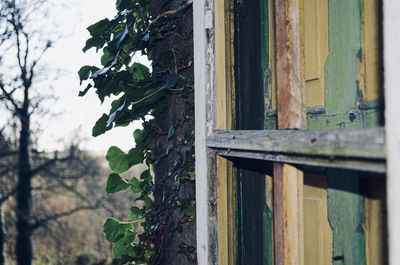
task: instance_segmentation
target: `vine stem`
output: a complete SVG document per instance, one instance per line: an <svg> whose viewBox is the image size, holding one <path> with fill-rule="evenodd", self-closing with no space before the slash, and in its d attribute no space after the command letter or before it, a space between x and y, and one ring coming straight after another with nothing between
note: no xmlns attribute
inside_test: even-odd
<svg viewBox="0 0 400 265"><path fill-rule="evenodd" d="M154 24L160 19L165 17L168 16L172 15L186 8L192 4L194 2L191 0L189 0L185 5L176 9L169 10L162 13L149 23L149 25L146 30L147 31L149 31L150 27Z"/></svg>
<svg viewBox="0 0 400 265"><path fill-rule="evenodd" d="M141 219L140 219L132 221L125 221L123 222L121 221L118 223L123 224L133 224L145 221L145 219L143 218Z"/></svg>

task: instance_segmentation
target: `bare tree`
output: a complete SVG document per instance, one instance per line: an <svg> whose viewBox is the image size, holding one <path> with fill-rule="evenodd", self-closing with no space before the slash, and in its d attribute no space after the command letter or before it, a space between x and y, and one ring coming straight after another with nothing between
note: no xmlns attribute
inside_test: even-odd
<svg viewBox="0 0 400 265"><path fill-rule="evenodd" d="M83 161L73 145L68 152L63 154L55 153L51 155L47 153L37 151L33 143L34 130L32 123L32 117L39 114L48 113L44 107L46 98L42 92L44 87L39 87L40 80L46 78L46 68L41 63L42 57L59 36L49 24L45 27L41 23L44 17L48 16L49 6L47 0L0 0L0 104L8 114L11 120L16 121L14 128L18 128L16 146L2 155L12 157L12 163L0 168L4 173L0 174L1 181L6 181L8 189L1 189L0 206L11 197L15 195L16 234L15 249L15 256L18 265L31 265L33 257L32 235L34 231L50 222L83 210L97 209L101 204L100 198L94 203L86 199L86 194L79 193L73 185L74 181L82 177L87 171L87 164L80 165L86 167L84 171L70 170L72 162L75 169ZM68 190L76 196L81 197L80 203L67 210L50 214L33 216L33 192L37 187L33 186L33 179L39 177L46 180L45 185L57 184L57 187ZM3 229L0 225L0 248L5 240L1 238ZM4 265L4 255L0 255L0 265ZM11 174L10 178L4 177Z"/></svg>

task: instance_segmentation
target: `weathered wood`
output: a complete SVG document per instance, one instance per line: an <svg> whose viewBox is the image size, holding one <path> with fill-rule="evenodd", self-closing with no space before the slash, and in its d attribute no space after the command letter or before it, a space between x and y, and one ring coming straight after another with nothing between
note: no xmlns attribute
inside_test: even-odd
<svg viewBox="0 0 400 265"><path fill-rule="evenodd" d="M382 1L378 0L371 0L365 1L362 1L362 35L363 59L364 77L362 78L364 83L360 85L363 91L364 99L367 100L375 100L383 98L382 73L382 48L381 41L382 31L381 27L382 23L381 8Z"/></svg>
<svg viewBox="0 0 400 265"><path fill-rule="evenodd" d="M311 157L313 156L306 157L301 155L299 156L281 155L262 153L242 151L222 150L217 151L217 155L222 156L228 158L244 158L277 162L282 163L294 164L300 166L304 165L311 166L326 168L340 168L344 169L378 173L386 173L386 166L384 161L380 160L368 160L345 158L338 158L332 159L328 157Z"/></svg>
<svg viewBox="0 0 400 265"><path fill-rule="evenodd" d="M305 127L305 116L303 100L303 90L304 84L302 72L300 35L301 33L299 6L299 0L275 0L275 29L276 71L277 100L278 116L278 127L281 129L297 129Z"/></svg>
<svg viewBox="0 0 400 265"><path fill-rule="evenodd" d="M219 150L242 151L248 151L266 154L283 155L324 156L332 160L336 158L363 158L369 160L385 160L385 140L383 128L368 128L364 129L345 129L323 130L275 130L253 131L242 130L232 131L214 131L214 137L206 142L208 147Z"/></svg>
<svg viewBox="0 0 400 265"><path fill-rule="evenodd" d="M199 265L204 265L217 264L218 249L217 244L217 236L216 189L215 176L216 172L214 159L216 158L207 148L205 139L210 136L214 127L214 109L215 105L214 98L214 71L215 67L214 62L214 32L212 31L214 2L211 0L197 0L193 2L194 28L193 27L194 38L194 46L195 56L194 60L195 76L195 115L195 148L196 158L195 162L196 174L196 210L197 246L197 260Z"/></svg>
<svg viewBox="0 0 400 265"><path fill-rule="evenodd" d="M234 91L231 84L233 81L232 73L233 63L233 54L231 44L231 28L233 23L231 12L227 12L232 4L229 0L215 1L215 77L216 81L215 90L215 127L219 129L232 129L234 108L235 102ZM224 265L235 264L236 254L236 241L235 202L233 168L232 164L226 159L222 157L217 157L217 177L218 180L217 195L218 240L218 265Z"/></svg>
<svg viewBox="0 0 400 265"><path fill-rule="evenodd" d="M307 107L318 106L324 106L325 102L325 92L324 67L328 52L328 0L300 0L302 28L302 41L304 49L303 58L304 65L305 93L305 104Z"/></svg>
<svg viewBox="0 0 400 265"><path fill-rule="evenodd" d="M366 190L365 211L366 212L365 216L366 220L365 224L366 234L367 264L370 265L377 264L384 265L388 265L387 240L387 216L385 179L374 179L372 180L365 180L364 190Z"/></svg>
<svg viewBox="0 0 400 265"><path fill-rule="evenodd" d="M300 9L298 0L275 0L275 27L276 73L277 107L278 129L301 129L305 127L305 110L303 101L304 93L304 84L302 72L301 53ZM274 259L275 265L300 265L304 264L304 251L303 247L304 243L303 224L303 172L287 164L275 164L273 178L274 182L274 218L275 252Z"/></svg>
<svg viewBox="0 0 400 265"><path fill-rule="evenodd" d="M305 239L304 237L305 264L332 265L332 229L328 221L327 184L327 177L323 175L306 174L304 178L304 227Z"/></svg>
<svg viewBox="0 0 400 265"><path fill-rule="evenodd" d="M387 184L388 217L389 235L389 264L393 265L398 263L400 259L400 202L400 191L399 193L400 181L400 126L399 120L400 106L399 102L400 94L399 86L400 82L400 76L399 72L400 66L400 34L398 34L400 19L400 1L396 0L384 0L383 6L384 12L384 43L385 103L386 133L387 145L387 159L388 163Z"/></svg>
<svg viewBox="0 0 400 265"><path fill-rule="evenodd" d="M329 222L333 230L333 247L332 256L333 260L340 264L362 265L366 265L366 249L364 227L365 227L364 206L364 199L360 189L360 181L357 173L343 170L330 170L328 173L328 214Z"/></svg>
<svg viewBox="0 0 400 265"><path fill-rule="evenodd" d="M285 265L285 246L284 237L285 223L283 213L284 206L283 193L283 164L275 163L273 172L274 174L273 184L274 208L274 213L273 217L274 223L274 261L276 265Z"/></svg>
<svg viewBox="0 0 400 265"><path fill-rule="evenodd" d="M274 166L274 229L275 231L274 236L275 244L274 248L275 252L274 259L275 264L286 264L284 265L304 264L303 213L303 172L292 166L287 164L280 164L276 163Z"/></svg>

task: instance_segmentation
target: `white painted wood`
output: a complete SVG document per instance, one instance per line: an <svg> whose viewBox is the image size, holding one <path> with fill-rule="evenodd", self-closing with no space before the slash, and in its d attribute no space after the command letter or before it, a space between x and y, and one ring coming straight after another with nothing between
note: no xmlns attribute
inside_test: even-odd
<svg viewBox="0 0 400 265"><path fill-rule="evenodd" d="M217 264L218 246L217 232L216 186L217 188L215 165L216 156L213 151L208 149L206 143L206 139L212 136L215 122L215 75L214 36L214 0L197 0L193 2L194 28L194 59L195 81L195 128L196 178L197 247L198 265L212 265Z"/></svg>
<svg viewBox="0 0 400 265"><path fill-rule="evenodd" d="M400 261L400 168L400 122L399 118L400 110L400 36L399 32L400 28L400 0L385 0L383 9L384 17L384 53L385 107L386 124L387 162L387 201L388 207L389 263L392 265L397 265Z"/></svg>
<svg viewBox="0 0 400 265"><path fill-rule="evenodd" d="M197 251L197 259L199 265L207 265L209 244L208 246L208 205L207 201L208 193L208 175L207 158L206 135L206 93L205 89L206 83L206 64L205 60L206 56L205 11L205 0L197 0L193 2L194 47L194 61L195 83L195 151L196 157L195 161L196 175L196 215Z"/></svg>

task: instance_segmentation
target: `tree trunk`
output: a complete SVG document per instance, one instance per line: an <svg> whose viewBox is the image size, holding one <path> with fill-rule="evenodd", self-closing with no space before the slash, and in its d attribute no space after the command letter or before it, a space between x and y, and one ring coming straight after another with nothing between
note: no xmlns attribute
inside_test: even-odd
<svg viewBox="0 0 400 265"><path fill-rule="evenodd" d="M6 257L5 252L5 236L4 221L3 202L0 201L0 265L5 265L5 261Z"/></svg>
<svg viewBox="0 0 400 265"><path fill-rule="evenodd" d="M154 193L155 199L155 204L159 217L160 230L157 236L156 259L153 264L196 265L196 229L194 220L190 220L182 211L190 201L195 201L195 182L187 180L188 173L194 170L194 90L176 94L166 94L167 110L155 119L156 126L164 132L169 132L158 136L156 146L156 157L162 157L155 165L155 179L156 189ZM188 82L193 82L193 51L192 28L192 6L184 10L183 15L178 18L174 30L174 34L165 34L164 38L153 45L152 50L155 54L162 54L167 51L175 51L174 59L177 65L176 69L185 69L177 72ZM153 0L151 10L153 17L168 10L182 6L187 2L179 0L167 2L159 0ZM161 70L157 62L153 60L153 71ZM163 156L166 152L168 156Z"/></svg>
<svg viewBox="0 0 400 265"><path fill-rule="evenodd" d="M31 240L32 232L31 223L32 201L31 170L29 149L30 139L30 117L28 113L28 108L26 107L21 112L20 120L21 124L21 129L20 133L19 146L18 175L18 179L16 201L16 211L17 223L16 228L17 230L16 247L15 253L18 265L31 265L33 256L32 245L32 238Z"/></svg>

